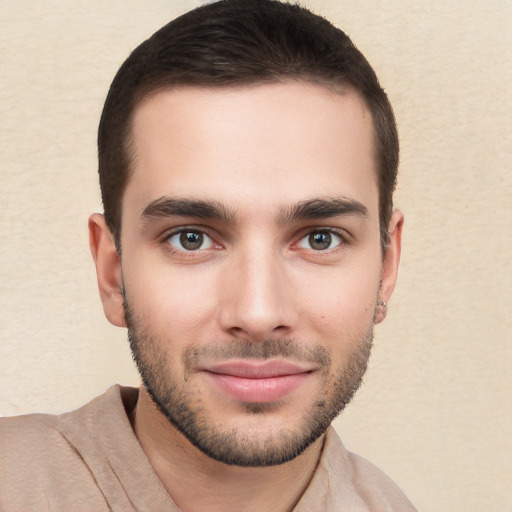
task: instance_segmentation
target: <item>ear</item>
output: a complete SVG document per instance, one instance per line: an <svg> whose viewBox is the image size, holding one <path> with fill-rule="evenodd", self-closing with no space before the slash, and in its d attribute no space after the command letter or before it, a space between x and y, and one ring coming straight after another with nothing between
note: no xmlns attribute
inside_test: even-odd
<svg viewBox="0 0 512 512"><path fill-rule="evenodd" d="M401 245L402 231L404 220L403 214L399 211L395 210L392 215L388 228L389 242L385 253L381 278L381 283L379 297L379 301L383 301L385 304L378 305L376 315L375 322L380 323L385 319L387 312L387 303L389 302L395 286L397 277L401 251Z"/></svg>
<svg viewBox="0 0 512 512"><path fill-rule="evenodd" d="M116 326L122 327L126 327L123 306L123 287L120 257L116 249L113 235L107 226L103 215L96 213L89 218L89 239L91 252L96 266L97 280L104 311L109 322Z"/></svg>

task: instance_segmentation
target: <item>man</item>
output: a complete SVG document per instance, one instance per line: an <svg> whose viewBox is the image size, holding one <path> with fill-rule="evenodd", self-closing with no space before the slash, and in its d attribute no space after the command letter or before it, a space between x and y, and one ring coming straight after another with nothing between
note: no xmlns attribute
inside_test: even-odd
<svg viewBox="0 0 512 512"><path fill-rule="evenodd" d="M139 46L122 65L109 90L99 129L99 169L104 211L89 218L90 240L105 314L112 324L128 328L129 342L144 385L139 390L117 386L81 409L60 416L36 415L5 420L2 427L2 464L0 502L2 510L299 511L410 511L415 509L391 480L367 461L347 451L330 425L359 388L371 350L374 324L382 321L396 280L403 217L391 204L398 163L398 144L393 112L370 66L344 33L302 8L269 0L228 0L204 6L173 21Z"/></svg>

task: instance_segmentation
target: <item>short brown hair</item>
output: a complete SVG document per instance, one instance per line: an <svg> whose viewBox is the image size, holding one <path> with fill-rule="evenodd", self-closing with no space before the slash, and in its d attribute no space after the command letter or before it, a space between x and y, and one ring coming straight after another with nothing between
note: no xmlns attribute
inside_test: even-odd
<svg viewBox="0 0 512 512"><path fill-rule="evenodd" d="M392 107L371 66L345 33L323 18L302 7L274 0L222 0L195 9L173 20L136 48L121 66L112 83L105 103L99 127L98 146L100 184L106 222L120 249L121 206L122 198L130 173L130 136L133 112L143 98L160 90L180 86L225 87L272 83L288 80L302 80L320 84L336 90L345 87L352 87L362 96L372 114L375 134L375 147L379 192L379 217L382 246L385 250L388 235L387 228L393 210L393 194L396 184L399 153L398 135Z"/></svg>

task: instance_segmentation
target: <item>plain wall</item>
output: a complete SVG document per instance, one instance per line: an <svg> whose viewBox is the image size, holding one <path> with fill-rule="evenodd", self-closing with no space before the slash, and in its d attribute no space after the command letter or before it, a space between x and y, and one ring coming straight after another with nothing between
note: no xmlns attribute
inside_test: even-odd
<svg viewBox="0 0 512 512"><path fill-rule="evenodd" d="M438 512L480 512L512 510L512 409L511 404L512 372L512 1L505 0L440 1L307 0L303 3L344 29L373 64L394 106L399 124L402 153L397 204L407 216L400 279L385 323L377 328L376 345L365 384L352 404L335 424L349 448L368 457L396 480L420 509ZM134 47L170 19L201 2L194 0L75 0L71 1L1 0L0 7L0 414L7 415L38 411L59 412L75 408L116 382L135 384L139 381L130 358L125 331L109 325L103 315L88 247L87 220L89 213L101 210L96 169L96 129L105 95L117 68Z"/></svg>

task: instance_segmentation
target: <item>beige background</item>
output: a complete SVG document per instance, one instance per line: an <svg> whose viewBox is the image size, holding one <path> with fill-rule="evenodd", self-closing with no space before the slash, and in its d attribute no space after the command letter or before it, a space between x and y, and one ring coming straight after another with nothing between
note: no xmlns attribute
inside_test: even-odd
<svg viewBox="0 0 512 512"><path fill-rule="evenodd" d="M308 0L303 2L345 29L374 65L395 106L402 142L401 180L397 203L407 216L402 270L387 322L378 328L376 347L364 388L336 425L348 447L368 457L396 479L421 510L439 512L512 511L512 335L512 1L506 0L440 1ZM0 5L0 414L7 415L36 411L58 412L76 407L115 382L137 383L123 331L110 326L103 317L88 248L86 225L88 213L101 209L97 184L95 136L102 103L113 74L132 48L171 18L201 2L194 0L86 0L61 1L1 0Z"/></svg>

